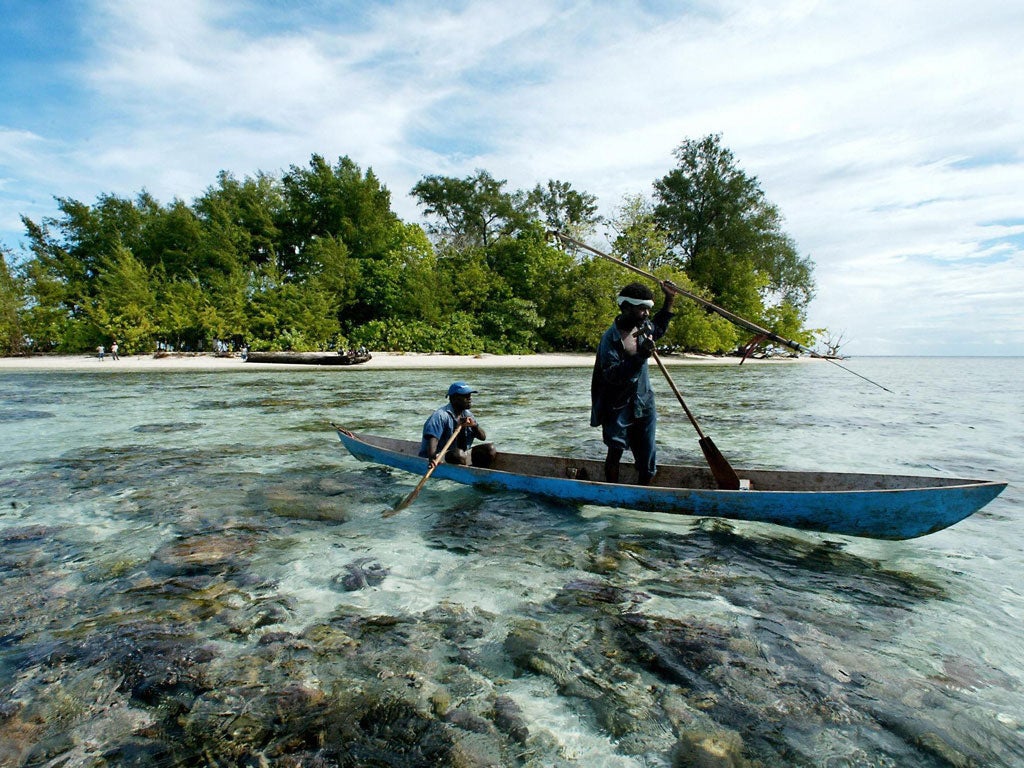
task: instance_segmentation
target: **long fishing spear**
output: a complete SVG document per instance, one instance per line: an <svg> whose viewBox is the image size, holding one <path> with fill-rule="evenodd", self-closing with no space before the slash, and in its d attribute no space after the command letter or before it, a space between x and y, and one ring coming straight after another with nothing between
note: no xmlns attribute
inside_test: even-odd
<svg viewBox="0 0 1024 768"><path fill-rule="evenodd" d="M716 313L736 325L758 335L787 347L799 353L822 359L892 394L890 389L840 364L831 358L813 351L794 341L782 337L775 333L737 315L699 296L676 285L672 281L659 279L651 273L608 254L602 252L576 239L555 230L549 230L547 235L572 244L653 280L669 290L685 297Z"/></svg>

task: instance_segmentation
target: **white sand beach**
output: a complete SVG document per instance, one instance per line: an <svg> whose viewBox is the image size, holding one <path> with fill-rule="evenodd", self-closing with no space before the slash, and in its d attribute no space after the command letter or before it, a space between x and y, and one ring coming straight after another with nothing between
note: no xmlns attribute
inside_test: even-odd
<svg viewBox="0 0 1024 768"><path fill-rule="evenodd" d="M354 372L362 370L429 369L532 368L589 367L593 365L594 353L560 353L525 355L498 355L486 354L463 356L436 354L374 352L370 361L353 366L332 366L247 362L239 357L222 357L206 354L172 354L159 358L149 355L121 355L119 360L113 360L109 353L101 362L95 354L15 357L0 357L0 370L79 371L93 371L97 372L199 370L205 371L315 369ZM661 357L666 366L685 365L737 365L740 361L735 357L691 355L668 355ZM810 359L783 357L768 359L748 359L744 364L778 364Z"/></svg>

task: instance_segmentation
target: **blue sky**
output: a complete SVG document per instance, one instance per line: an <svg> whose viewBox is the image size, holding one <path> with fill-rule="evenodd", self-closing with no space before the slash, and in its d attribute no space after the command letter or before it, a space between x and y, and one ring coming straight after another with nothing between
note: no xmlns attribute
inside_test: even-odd
<svg viewBox="0 0 1024 768"><path fill-rule="evenodd" d="M817 293L809 322L843 337L847 354L1024 354L1024 3L1002 0L736 0L576 2L565 0L501 2L218 0L83 0L63 2L0 0L0 242L17 252L24 240L21 214L38 221L56 213L56 195L93 203L102 193L133 197L144 188L162 202L195 199L224 169L239 177L306 164L314 152L334 161L343 154L375 172L392 193L394 209L407 221L421 220L408 191L425 174L463 176L483 168L515 190L556 178L598 196L604 214L613 215L625 195L650 194L652 182L674 168L673 150L685 139L716 133L784 214L786 231L816 264Z"/></svg>

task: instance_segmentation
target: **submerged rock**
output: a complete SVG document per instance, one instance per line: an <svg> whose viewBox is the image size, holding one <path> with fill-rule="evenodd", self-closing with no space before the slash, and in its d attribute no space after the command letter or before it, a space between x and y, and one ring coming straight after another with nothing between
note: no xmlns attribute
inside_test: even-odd
<svg viewBox="0 0 1024 768"><path fill-rule="evenodd" d="M341 523L348 522L349 516L346 506L337 496L328 498L283 486L279 486L263 490L261 501L258 497L253 501L261 502L271 514L287 518Z"/></svg>
<svg viewBox="0 0 1024 768"><path fill-rule="evenodd" d="M581 604L588 604L605 603L610 604L629 603L633 605L651 598L645 593L616 586L602 581L581 579L568 582L563 588L561 596L572 598Z"/></svg>
<svg viewBox="0 0 1024 768"><path fill-rule="evenodd" d="M480 733L489 733L492 727L490 722L484 718L466 710L462 709L454 709L446 712L443 718L446 722L450 723L464 730Z"/></svg>
<svg viewBox="0 0 1024 768"><path fill-rule="evenodd" d="M745 768L751 764L743 757L743 741L737 733L729 731L720 731L712 733L698 732L683 733L673 753L672 768Z"/></svg>
<svg viewBox="0 0 1024 768"><path fill-rule="evenodd" d="M47 539L56 532L56 529L42 525L31 525L27 526L17 526L4 529L0 533L0 542L8 544L31 541L41 541Z"/></svg>
<svg viewBox="0 0 1024 768"><path fill-rule="evenodd" d="M187 536L161 548L154 556L156 560L184 571L207 569L230 568L243 565L241 558L254 550L257 544L257 537L253 534L231 531L220 531Z"/></svg>
<svg viewBox="0 0 1024 768"><path fill-rule="evenodd" d="M373 558L361 558L345 565L346 573L334 577L332 583L340 586L346 591L354 591L381 584L391 571Z"/></svg>
<svg viewBox="0 0 1024 768"><path fill-rule="evenodd" d="M500 695L495 700L493 714L495 724L497 728L519 743L525 743L530 735L528 723L521 709L514 699L508 696Z"/></svg>

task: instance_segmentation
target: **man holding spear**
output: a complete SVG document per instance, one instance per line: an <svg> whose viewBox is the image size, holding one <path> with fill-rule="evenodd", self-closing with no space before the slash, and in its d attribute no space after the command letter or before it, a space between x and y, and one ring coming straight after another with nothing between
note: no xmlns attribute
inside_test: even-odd
<svg viewBox="0 0 1024 768"><path fill-rule="evenodd" d="M602 439L608 449L604 470L606 482L618 483L621 456L628 447L631 451L637 468L639 485L649 485L656 472L656 413L654 395L649 378L647 361L655 351L655 342L664 335L672 315L673 293L663 287L664 302L660 310L651 318L651 311L654 306L654 294L645 284L631 283L621 289L616 299L620 311L612 325L603 335L597 352L592 378L591 426L602 428Z"/></svg>

